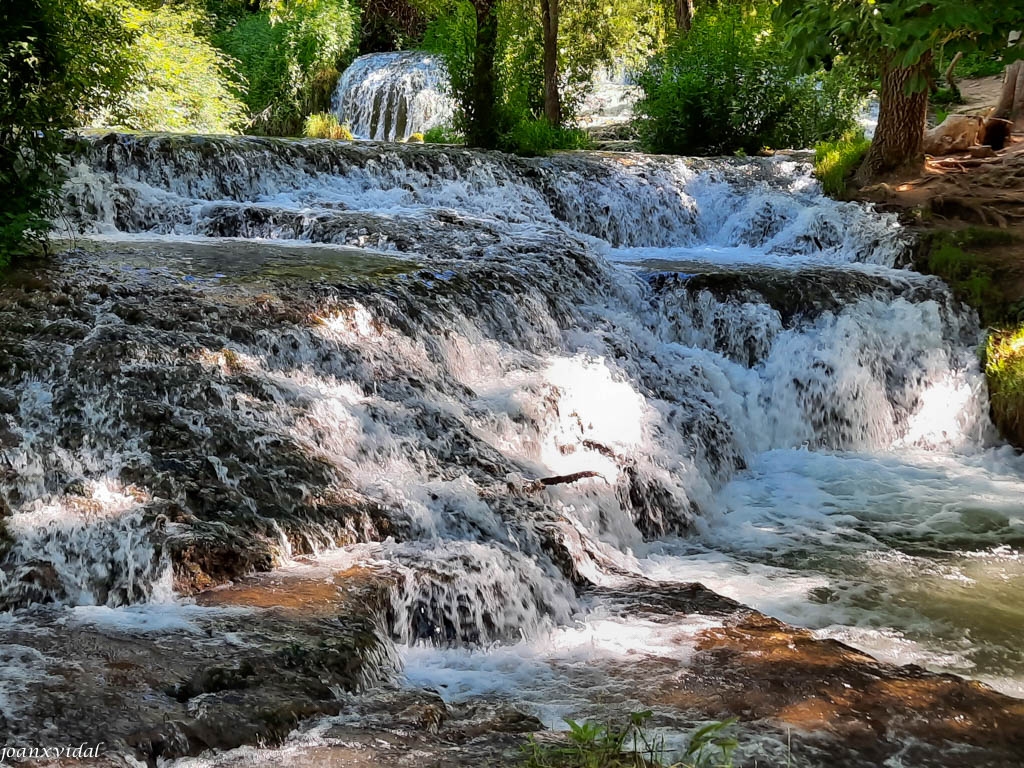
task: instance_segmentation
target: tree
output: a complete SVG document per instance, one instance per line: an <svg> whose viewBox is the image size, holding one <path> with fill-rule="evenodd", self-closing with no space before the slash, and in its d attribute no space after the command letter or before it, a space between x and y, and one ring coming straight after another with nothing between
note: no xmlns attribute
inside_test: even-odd
<svg viewBox="0 0 1024 768"><path fill-rule="evenodd" d="M543 37L544 106L545 117L551 125L557 127L561 125L562 115L558 62L558 49L560 6L560 0L541 0Z"/></svg>
<svg viewBox="0 0 1024 768"><path fill-rule="evenodd" d="M476 28L471 79L468 88L468 99L464 106L466 113L466 133L467 145L491 149L497 148L499 137L497 114L497 74L495 64L498 36L497 0L472 0L476 21Z"/></svg>
<svg viewBox="0 0 1024 768"><path fill-rule="evenodd" d="M929 0L781 0L775 11L777 21L786 29L789 45L810 66L829 61L836 55L848 55L875 71L881 80L879 121L871 147L857 176L861 184L892 173L918 169L923 160L922 144L928 104L928 86L931 78L934 51L943 46L947 53L1004 45L1008 32L1024 23L1024 0Z"/></svg>
<svg viewBox="0 0 1024 768"><path fill-rule="evenodd" d="M0 13L0 264L34 246L45 244L51 220L58 210L58 193L63 179L59 158L64 142L62 130L83 123L93 111L100 109L124 88L135 67L126 54L131 35L124 27L117 4L100 0L5 0Z"/></svg>
<svg viewBox="0 0 1024 768"><path fill-rule="evenodd" d="M674 0L673 8L674 12L675 24L677 31L684 33L691 31L694 14L694 0Z"/></svg>

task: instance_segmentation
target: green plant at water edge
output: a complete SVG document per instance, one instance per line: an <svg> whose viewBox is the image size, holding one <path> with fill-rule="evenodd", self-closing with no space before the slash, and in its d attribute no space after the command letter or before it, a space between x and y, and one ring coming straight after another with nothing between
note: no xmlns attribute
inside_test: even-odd
<svg viewBox="0 0 1024 768"><path fill-rule="evenodd" d="M304 135L309 138L331 139L352 141L354 137L348 125L340 123L337 116L331 113L313 113L306 118L304 124Z"/></svg>
<svg viewBox="0 0 1024 768"><path fill-rule="evenodd" d="M65 146L62 130L80 124L89 111L103 107L120 91L133 73L134 64L125 54L133 33L124 27L118 5L112 0L7 0L0 7L0 267L16 257L45 246L51 222L57 215L60 207L59 192L64 176L60 155Z"/></svg>
<svg viewBox="0 0 1024 768"><path fill-rule="evenodd" d="M834 139L855 128L855 117L862 102L859 83L852 70L838 60L830 72L820 71L801 76L795 75L791 57L770 21L770 4L721 4L700 9L690 33L676 37L666 50L654 57L637 79L643 94L636 108L640 138L651 151L703 155L732 154L739 149L751 155L765 148L809 147L820 141Z"/></svg>
<svg viewBox="0 0 1024 768"><path fill-rule="evenodd" d="M532 734L522 748L527 768L733 768L732 756L739 743L728 731L736 722L736 718L713 722L697 730L691 735L682 761L671 762L663 738L650 734L646 726L652 712L633 712L625 724L616 725L566 720L570 730L566 742L557 744L540 743Z"/></svg>
<svg viewBox="0 0 1024 768"><path fill-rule="evenodd" d="M1015 328L993 331L989 336L984 350L983 361L989 389L993 419L1003 435L1020 447L1024 447L1024 324Z"/></svg>
<svg viewBox="0 0 1024 768"><path fill-rule="evenodd" d="M543 156L557 150L587 149L591 144L587 133L579 129L553 127L545 119L522 120L514 125L511 130L503 135L501 149L525 156Z"/></svg>
<svg viewBox="0 0 1024 768"><path fill-rule="evenodd" d="M863 131L849 131L837 140L820 142L815 148L815 174L827 195L839 198L843 197L856 170L860 165L870 146L870 140L865 138Z"/></svg>
<svg viewBox="0 0 1024 768"><path fill-rule="evenodd" d="M464 144L464 137L453 128L445 126L436 126L425 131L423 135L423 140L425 143L446 144Z"/></svg>

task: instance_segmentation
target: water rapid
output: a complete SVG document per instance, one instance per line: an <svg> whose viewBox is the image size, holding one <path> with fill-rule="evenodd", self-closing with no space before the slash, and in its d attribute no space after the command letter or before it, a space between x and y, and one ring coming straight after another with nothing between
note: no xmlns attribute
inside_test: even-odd
<svg viewBox="0 0 1024 768"><path fill-rule="evenodd" d="M1024 652L1020 649L1024 463L994 435L977 357L978 323L939 280L906 270L907 239L892 216L823 197L805 165L784 157L714 160L579 153L530 160L450 148L261 139L110 135L83 140L70 159L64 203L77 248L0 291L0 437L5 451L0 483L9 543L0 565L0 605L28 623L41 603L83 622L139 623L141 614L201 629L210 621L189 596L273 567L298 577L339 554L386 575L383 648L372 658L410 685L432 688L448 703L510 699L550 726L567 717L605 716L608 706L645 708L644 683L622 675L629 659L686 661L724 621L712 610L655 615L622 597L640 583L654 596L695 581L755 609L890 661L975 677L1013 696L1024 696ZM31 676L59 674L26 650L0 693L0 707L13 722ZM404 132L394 123L358 128L369 136Z"/></svg>

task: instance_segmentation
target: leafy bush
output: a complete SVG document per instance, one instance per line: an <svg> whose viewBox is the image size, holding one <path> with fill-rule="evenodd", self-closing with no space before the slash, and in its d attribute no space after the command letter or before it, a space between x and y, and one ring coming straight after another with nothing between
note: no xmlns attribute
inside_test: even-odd
<svg viewBox="0 0 1024 768"><path fill-rule="evenodd" d="M833 197L842 197L845 193L849 181L863 160L870 146L870 140L866 139L862 131L847 132L837 140L821 142L815 147L815 174L820 182L825 193Z"/></svg>
<svg viewBox="0 0 1024 768"><path fill-rule="evenodd" d="M427 130L423 135L423 140L425 143L448 144L460 144L464 143L464 137L453 128L446 126L437 126Z"/></svg>
<svg viewBox="0 0 1024 768"><path fill-rule="evenodd" d="M305 0L301 2L285 2L278 0L265 10L228 20L227 28L215 35L215 43L238 62L238 70L245 84L244 100L252 115L251 127L257 131L271 134L292 135L299 133L306 115L327 110L339 72L353 55L358 11L348 0Z"/></svg>
<svg viewBox="0 0 1024 768"><path fill-rule="evenodd" d="M125 29L117 4L111 0L6 0L0 11L0 228L0 267L12 258L45 246L51 222L59 210L59 191L64 177L59 157L65 145L61 130L81 123L92 110L102 108L130 77L134 66L125 54L133 33Z"/></svg>
<svg viewBox="0 0 1024 768"><path fill-rule="evenodd" d="M543 156L555 150L584 149L590 145L589 137L584 131L577 129L554 127L544 119L528 119L517 123L502 138L502 149L526 156Z"/></svg>
<svg viewBox="0 0 1024 768"><path fill-rule="evenodd" d="M782 148L810 146L820 141L836 138L855 127L855 117L861 101L855 76L841 66L807 76L794 76L787 52L771 27L767 7L721 4L698 13L691 33L677 37L665 51L652 58L646 70L637 77L643 95L636 108L641 138L652 151L691 154L730 154L740 151L752 154L766 147Z"/></svg>
<svg viewBox="0 0 1024 768"><path fill-rule="evenodd" d="M190 6L170 4L152 10L142 7L125 6L124 14L125 26L137 34L127 53L139 65L129 88L117 98L108 111L94 119L94 123L122 126L133 130L184 131L211 133L229 133L237 131L246 121L246 109L238 95L238 77L231 60L205 37L211 21L204 12Z"/></svg>
<svg viewBox="0 0 1024 768"><path fill-rule="evenodd" d="M340 123L337 116L332 113L314 113L307 117L304 124L304 135L309 138L331 139L352 141L354 137L348 125Z"/></svg>

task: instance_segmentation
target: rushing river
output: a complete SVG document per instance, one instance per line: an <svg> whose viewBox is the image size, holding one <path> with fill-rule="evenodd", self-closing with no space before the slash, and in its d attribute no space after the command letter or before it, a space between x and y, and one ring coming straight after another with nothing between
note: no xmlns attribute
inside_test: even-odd
<svg viewBox="0 0 1024 768"><path fill-rule="evenodd" d="M824 198L804 165L784 158L704 161L584 153L529 160L463 150L322 142L114 135L85 141L72 161L65 208L79 248L38 269L38 291L9 294L0 310L6 336L0 382L10 547L0 570L0 601L7 627L69 621L151 631L203 622L185 594L268 567L309 568L340 558L401 573L386 607L404 684L438 690L445 701L509 700L547 724L646 708L645 681L592 671L627 668L633 658L686 659L697 632L719 625L713 615L678 615L670 621L621 610L601 593L631 583L700 582L724 596L887 661L976 678L1009 695L1024 698L1024 561L1024 461L994 435L975 351L981 335L976 320L938 280L906 270L907 241L892 217ZM0 706L13 724L34 680L56 675L42 653L8 651L7 682L0 671Z"/></svg>

